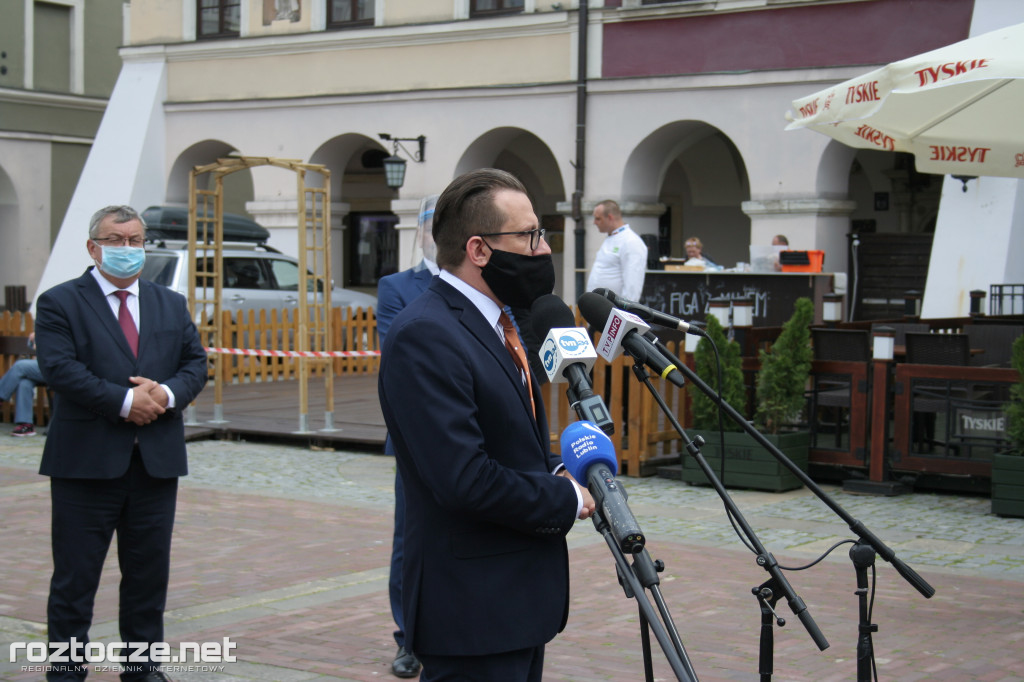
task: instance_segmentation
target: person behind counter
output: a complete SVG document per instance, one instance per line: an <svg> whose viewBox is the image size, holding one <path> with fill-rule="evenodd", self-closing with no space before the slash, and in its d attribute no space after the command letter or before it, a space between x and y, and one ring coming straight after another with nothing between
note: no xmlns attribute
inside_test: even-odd
<svg viewBox="0 0 1024 682"><path fill-rule="evenodd" d="M706 267L711 268L719 266L712 259L703 252L703 245L701 241L698 237L691 237L686 240L684 245L686 252L687 260L699 259L704 261Z"/></svg>
<svg viewBox="0 0 1024 682"><path fill-rule="evenodd" d="M789 246L788 238L785 235L779 234L773 237L772 242L772 247L785 247L785 249L777 249L773 259L773 263L775 271L780 272L782 271L782 266L780 259L779 252L782 250L787 250Z"/></svg>

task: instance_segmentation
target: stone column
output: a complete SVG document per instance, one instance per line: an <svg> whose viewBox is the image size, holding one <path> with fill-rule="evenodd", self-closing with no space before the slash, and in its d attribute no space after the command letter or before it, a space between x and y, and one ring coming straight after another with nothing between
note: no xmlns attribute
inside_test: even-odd
<svg viewBox="0 0 1024 682"><path fill-rule="evenodd" d="M422 198L393 199L391 203L391 210L399 219L395 227L398 234L399 244L397 271L405 270L419 262L422 254L418 246L415 242L416 232L418 226L419 210Z"/></svg>
<svg viewBox="0 0 1024 682"><path fill-rule="evenodd" d="M246 209L256 221L271 232L270 240L273 247L286 254L298 258L298 202L294 199L276 199L272 200L255 200L246 203ZM337 286L342 286L344 281L346 244L346 230L342 221L350 211L350 205L345 202L332 202L330 207L331 251L330 255L331 269L331 278Z"/></svg>

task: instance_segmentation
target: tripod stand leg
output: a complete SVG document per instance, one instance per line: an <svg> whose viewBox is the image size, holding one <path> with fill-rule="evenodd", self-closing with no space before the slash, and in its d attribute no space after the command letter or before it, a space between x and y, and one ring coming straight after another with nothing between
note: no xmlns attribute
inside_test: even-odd
<svg viewBox="0 0 1024 682"><path fill-rule="evenodd" d="M774 647L773 620L773 615L770 610L765 607L762 600L762 607L759 655L759 668L760 682L770 682L773 674L773 651Z"/></svg>
<svg viewBox="0 0 1024 682"><path fill-rule="evenodd" d="M649 625L648 621L641 608L639 615L640 623L643 657L646 682L654 682L653 664L652 659L650 638Z"/></svg>

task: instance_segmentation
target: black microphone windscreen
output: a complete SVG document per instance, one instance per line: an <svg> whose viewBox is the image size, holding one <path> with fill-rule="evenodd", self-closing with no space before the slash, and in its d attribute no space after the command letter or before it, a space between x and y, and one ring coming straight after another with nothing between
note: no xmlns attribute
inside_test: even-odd
<svg viewBox="0 0 1024 682"><path fill-rule="evenodd" d="M534 332L539 339L543 340L548 334L552 328L572 328L577 326L574 315L569 307L556 294L547 294L536 299L531 308L531 322Z"/></svg>
<svg viewBox="0 0 1024 682"><path fill-rule="evenodd" d="M586 292L578 299L578 305L581 313L588 324L597 329L603 329L612 311L613 307L612 303L606 298L594 292Z"/></svg>
<svg viewBox="0 0 1024 682"><path fill-rule="evenodd" d="M607 299L611 302L613 306L622 308L623 306L620 299L616 293L604 287L594 288L593 293L594 293Z"/></svg>

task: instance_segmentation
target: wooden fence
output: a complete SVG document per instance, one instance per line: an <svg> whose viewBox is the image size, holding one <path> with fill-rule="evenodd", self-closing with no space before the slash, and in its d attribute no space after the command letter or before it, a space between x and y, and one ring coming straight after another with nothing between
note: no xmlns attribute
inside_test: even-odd
<svg viewBox="0 0 1024 682"><path fill-rule="evenodd" d="M915 415L902 386L930 371L926 366L895 365L895 379L889 387L872 379L871 363L815 363L815 372L847 372L853 387L845 436L835 442L826 434L819 434L811 453L811 463L831 467L875 468L882 459L894 470L912 470L958 475L986 476L988 462L984 456L968 457L970 440L961 440L955 451L919 455L911 451L909 430ZM599 359L594 368L594 391L603 395L616 430L611 438L619 453L622 472L631 475L650 475L658 464L674 461L682 450L681 439L646 388L632 376L631 360L624 355L610 364ZM296 379L300 367L297 357L246 355L242 351L274 351L291 346L299 331L295 312L253 312L223 316L225 345L238 351L226 354L223 366L225 384L243 384ZM332 351L356 351L360 354L332 359L335 381L344 382L346 376L372 374L380 370L379 345L374 310L334 310ZM542 386L549 423L552 448L558 452L560 434L576 417L565 395L566 383ZM941 368L942 376L975 384L1008 385L1018 375L1011 369ZM679 423L686 427L690 422L688 392L655 377L652 381ZM748 331L743 371L751 385L760 365L752 353L770 343L778 328ZM26 336L33 331L33 320L29 313L0 313L0 336ZM49 404L44 390L37 391L35 411L36 425L45 425ZM970 319L929 320L932 329L961 329ZM0 354L0 370L6 372L18 357ZM5 401L0 408L3 421L10 421L13 411L10 401ZM311 376L321 376L327 363L310 363ZM665 344L676 356L685 357L679 342L671 341ZM376 393L364 397L375 402ZM883 393L870 398L877 389Z"/></svg>
<svg viewBox="0 0 1024 682"><path fill-rule="evenodd" d="M299 333L298 310L251 311L224 312L222 317L223 337L229 348L240 350L270 351L294 347L294 341ZM297 379L299 368L298 358L294 356L270 356L239 354L226 354L223 369L226 383ZM353 310L332 308L334 340L328 345L331 351L352 351L376 353L379 349L375 314L372 308L364 310L359 308ZM376 373L379 368L379 355L367 355L338 357L333 360L335 375ZM324 364L312 364L310 370L311 376L321 376L325 368Z"/></svg>
<svg viewBox="0 0 1024 682"><path fill-rule="evenodd" d="M593 381L595 393L603 393L615 430L611 437L619 455L621 473L633 476L650 475L659 463L674 461L682 449L680 437L647 388L633 377L632 359L624 355L609 363L599 358L594 366ZM560 451L560 434L567 425L577 420L565 394L567 383L543 384L542 389L548 412L552 451ZM651 378L651 383L662 396L674 417L684 427L690 420L689 403L685 391L656 376ZM679 348L671 342L665 345L673 353L678 354Z"/></svg>
<svg viewBox="0 0 1024 682"><path fill-rule="evenodd" d="M631 360L623 355L611 364L599 359L594 368L594 385L605 389L604 397L616 428L612 438L620 455L622 472L632 475L651 472L648 466L679 455L679 437L647 389L632 376ZM222 369L225 383L239 384L296 379L299 366L297 357L246 355L240 351L269 351L281 349L286 339L290 345L298 333L298 315L288 311L249 311L239 314L223 313L224 342L237 352L226 354ZM353 311L334 309L332 351L379 352L375 313L372 309ZM545 384L542 388L548 412L552 446L558 452L560 431L577 418L565 395L566 384ZM343 381L346 375L376 373L381 359L376 354L334 358L335 381ZM681 424L688 422L688 402L684 391L655 376L652 381ZM5 313L0 318L0 335L27 336L33 329L31 314ZM46 424L47 408L44 390L40 389L36 425ZM6 371L17 357L0 357L0 368ZM321 376L325 366L311 363L311 376ZM11 403L4 401L3 421L11 419ZM665 344L674 354L679 351L676 343Z"/></svg>

